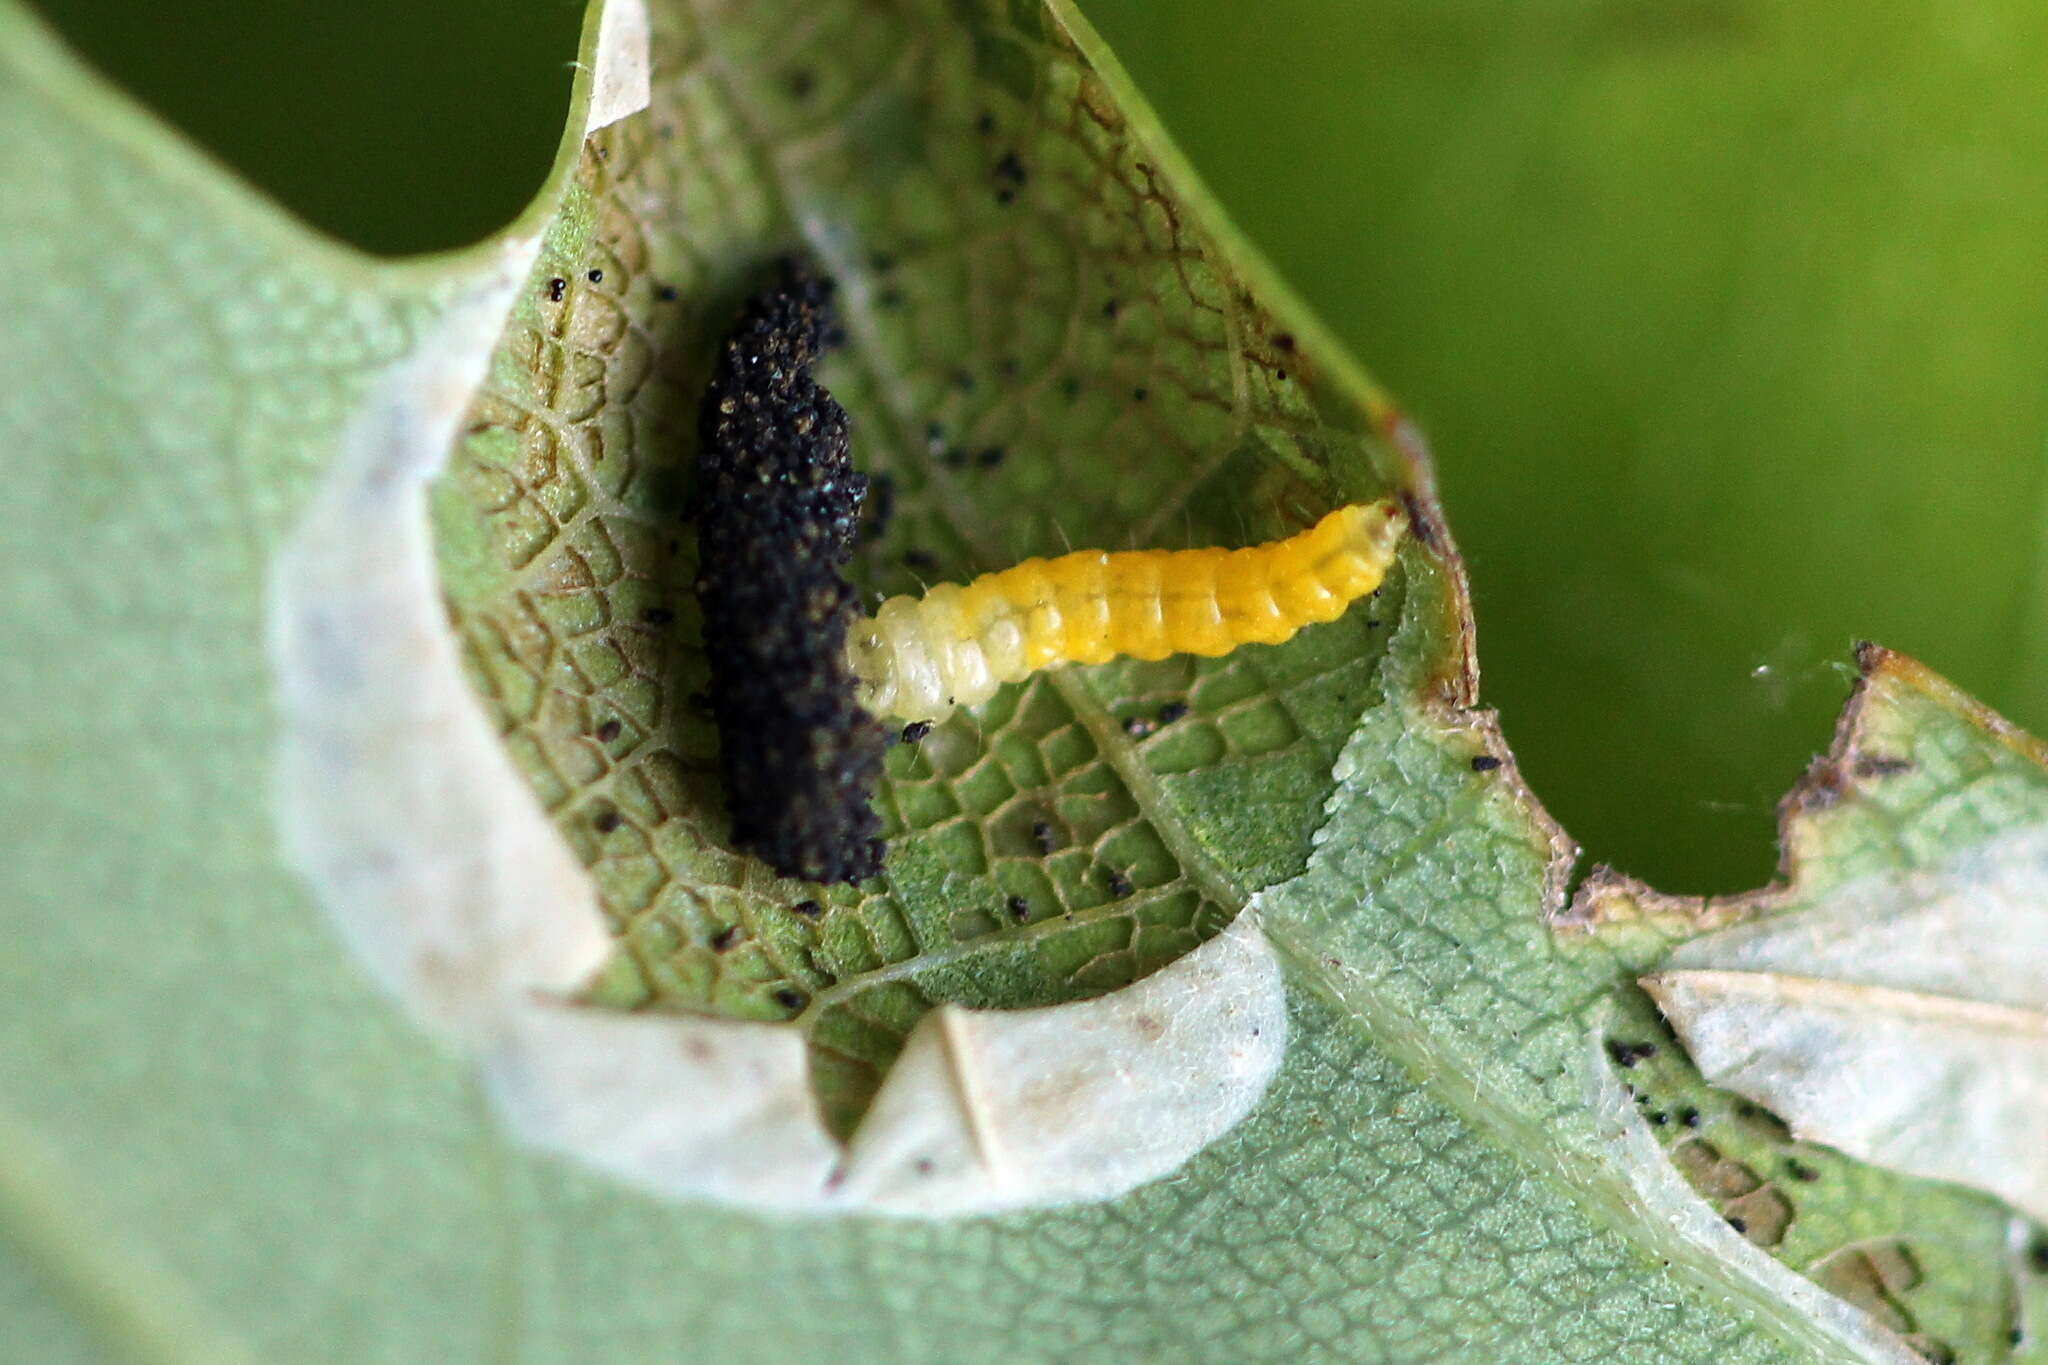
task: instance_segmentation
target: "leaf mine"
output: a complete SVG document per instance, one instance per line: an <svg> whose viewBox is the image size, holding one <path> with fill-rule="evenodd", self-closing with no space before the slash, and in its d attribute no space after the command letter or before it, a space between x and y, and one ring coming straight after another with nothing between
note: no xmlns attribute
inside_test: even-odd
<svg viewBox="0 0 2048 1365"><path fill-rule="evenodd" d="M1240 276L1212 230L1184 208L1171 150L1127 117L1055 12L1020 6L935 12L910 3L806 26L787 49L754 51L715 15L657 8L651 107L595 136L433 498L439 565L469 672L518 767L593 879L615 951L586 994L597 1007L796 1024L829 1129L852 1135L921 1018L940 1004L1011 1009L1093 998L1143 979L1214 936L1304 839L1401 601L1398 574L1376 609L1225 660L1128 663L1039 677L892 751L877 806L892 855L882 880L834 889L779 877L732 847L709 717L687 508L693 428L715 341L766 260L798 247L834 278L847 344L817 374L850 414L855 461L891 502L850 568L859 586L886 594L1078 546L1240 545L1274 537L1409 476L1353 396L1318 392L1315 360ZM1251 789L1256 838L1221 835L1207 810L1224 785ZM1256 853L1263 865L1213 869L1213 849Z"/></svg>
<svg viewBox="0 0 2048 1365"><path fill-rule="evenodd" d="M689 391L668 370L703 360L664 302L712 315L711 288L682 294L647 214L662 173L656 106L591 134L572 202L516 287L498 279L476 315L510 304L511 328L494 347L447 335L387 380L282 561L276 589L280 665L295 720L286 767L299 855L334 912L401 998L477 1055L515 1131L661 1192L788 1211L845 1208L928 1215L1107 1197L1168 1172L1244 1115L1279 1063L1287 1030L1277 969L1260 933L1192 886L1131 785L1142 774L1094 719L1088 694L1044 681L896 753L883 813L911 838L879 895L786 884L728 848L703 725L683 698L703 670L686 584L691 543L675 501L686 450L669 427ZM1175 720L1183 748L1199 727L1237 727L1228 701L1197 722L1214 689L1187 678ZM454 449L433 496L437 559L422 540L420 493ZM446 591L463 657L430 624ZM488 377L465 415L445 399L479 371ZM759 248L750 238L724 248L734 279ZM680 66L683 85L710 81L708 55ZM1269 748L1296 740L1290 727L1256 736ZM468 716L452 700L463 686L481 690ZM870 391L866 428L887 431Z"/></svg>

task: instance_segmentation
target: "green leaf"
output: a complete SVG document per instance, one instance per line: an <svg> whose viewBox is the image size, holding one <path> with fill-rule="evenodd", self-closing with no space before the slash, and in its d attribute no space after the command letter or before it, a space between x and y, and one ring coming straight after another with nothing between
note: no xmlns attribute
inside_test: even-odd
<svg viewBox="0 0 2048 1365"><path fill-rule="evenodd" d="M1840 740L1790 804L1786 844L1795 856L1786 882L1761 898L1761 916L1692 940L1644 983L1709 1079L1765 1104L1802 1136L1892 1167L1992 1190L2038 1219L2048 1218L2048 1174L2038 1142L2048 1116L2048 936L2040 885L2048 788L2042 747L1911 661L1872 648L1866 678ZM1628 893L1616 887L1602 909L1618 910Z"/></svg>
<svg viewBox="0 0 2048 1365"><path fill-rule="evenodd" d="M616 57L636 11L618 4L587 40L572 133L542 200L500 238L457 255L377 265L297 229L104 88L17 8L0 16L0 241L22 274L5 356L9 485L34 513L3 545L7 767L0 821L15 830L0 998L0 1144L0 1286L55 1351L157 1359L848 1357L892 1360L1186 1354L1222 1359L1904 1359L1908 1332L1986 1357L2007 1349L2017 1291L1995 1266L2010 1219L1991 1199L1841 1161L1787 1209L1776 1259L1722 1219L1726 1163L1667 1161L1604 1045L1655 1027L1628 984L1677 936L1661 925L1556 923L1573 848L1528 795L1474 696L1464 586L1412 432L1226 225L1087 27L1067 7L656 9L646 109ZM886 891L795 914L798 894L724 848L695 686L678 481L704 348L759 261L801 242L841 279L853 343L825 376L856 419L863 462L900 478L900 522L861 568L875 588L985 567L1073 543L1239 543L1387 487L1413 492L1419 531L1379 604L1276 650L1049 675L897 754L883 805L898 835ZM1187 966L1248 943L1285 994L1287 1042L1251 1113L1161 1181L975 1219L771 1215L735 1180L704 1202L596 1174L599 1139L664 1153L673 1114L787 1097L776 1088L536 1093L530 1018L546 1012L601 1040L574 1080L652 1040L807 1040L824 1113L841 1132L891 1101L887 1066L935 1018L1063 1032L1161 988L1201 1003ZM1699 1095L1702 1133L1742 1165L1747 1124L1666 1050L1630 1078L1640 1094ZM441 579L428 575L425 509L393 516L454 437L431 513ZM581 1007L530 998L595 961L618 944ZM795 1169L741 1125L720 1159ZM1184 697L1194 712L1145 736L1124 726ZM994 917L1011 893L1034 900L1030 925ZM460 639L479 702L451 687Z"/></svg>

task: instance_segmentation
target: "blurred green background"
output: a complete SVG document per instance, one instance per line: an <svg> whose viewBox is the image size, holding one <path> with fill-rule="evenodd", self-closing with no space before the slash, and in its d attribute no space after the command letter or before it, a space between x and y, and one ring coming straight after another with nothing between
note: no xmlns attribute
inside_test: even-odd
<svg viewBox="0 0 2048 1365"><path fill-rule="evenodd" d="M538 192L562 134L583 10L580 0L364 0L354 5L209 3L205 0L30 0L81 53L217 156L314 225L371 251L400 254L460 246L503 226Z"/></svg>
<svg viewBox="0 0 2048 1365"><path fill-rule="evenodd" d="M1677 891L1738 890L1770 874L1774 802L1827 739L1855 638L1871 637L1920 657L2024 724L2048 729L2048 450L2043 449L2048 289L2048 12L2025 3L1848 5L1798 0L1265 0L1098 0L1086 6L1237 221L1422 421L1437 449L1448 510L1472 566L1486 691L1539 794L1593 856ZM560 0L253 7L45 0L44 9L89 56L221 157L316 225L380 253L459 245L506 221L539 185L560 132L580 11Z"/></svg>

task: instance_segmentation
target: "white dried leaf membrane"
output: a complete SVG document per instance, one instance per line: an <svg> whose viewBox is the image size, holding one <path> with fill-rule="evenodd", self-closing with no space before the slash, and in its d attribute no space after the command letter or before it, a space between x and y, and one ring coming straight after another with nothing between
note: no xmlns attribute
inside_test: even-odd
<svg viewBox="0 0 2048 1365"><path fill-rule="evenodd" d="M1237 1123L1262 1096L1284 1053L1286 1015L1279 966L1252 916L1133 987L1087 1002L1005 1013L940 1007L918 1024L849 1149L826 1132L814 1103L803 1039L794 1027L697 1017L622 1015L568 1001L612 949L591 883L514 768L466 679L443 607L427 518L427 496L539 248L530 237L512 241L413 355L384 375L270 571L270 651L280 699L279 811L285 849L370 971L423 1026L475 1058L513 1134L659 1193L788 1212L855 1211L938 1217L1112 1197L1172 1171ZM614 0L601 17L587 133L647 104L647 16L638 0Z"/></svg>
<svg viewBox="0 0 2048 1365"><path fill-rule="evenodd" d="M595 63L591 81L584 136L647 108L651 100L651 24L644 0L613 0L605 4L598 20Z"/></svg>
<svg viewBox="0 0 2048 1365"><path fill-rule="evenodd" d="M836 1211L942 1217L1110 1198L1172 1171L1239 1122L1262 1094L1285 1049L1286 1019L1278 962L1247 914L1224 933L1129 988L1086 1002L1019 1011L933 1010L914 1029L849 1148L842 1149L823 1129L813 1106L802 1037L788 1026L677 1016L625 1015L548 1001L527 1006L485 1061L493 1091L517 1132L536 1144L577 1156L634 1183L666 1193L794 1213Z"/></svg>
<svg viewBox="0 0 2048 1365"><path fill-rule="evenodd" d="M531 241L510 250L502 272L457 303L417 353L385 376L270 571L270 651L280 699L279 811L285 848L377 979L438 1034L468 1046L493 1036L505 1011L532 992L573 990L610 950L587 877L529 796L461 671L457 648L437 592L425 509L426 487L476 386L535 248Z"/></svg>
<svg viewBox="0 0 2048 1365"><path fill-rule="evenodd" d="M1800 1136L1911 1174L1963 1183L1998 1195L2038 1220L2048 1215L2048 979L2048 828L2028 827L1996 836L1931 870L1864 877L1828 893L1824 903L1705 936L1675 950L1667 969L1642 980L1707 1078L1771 1108Z"/></svg>

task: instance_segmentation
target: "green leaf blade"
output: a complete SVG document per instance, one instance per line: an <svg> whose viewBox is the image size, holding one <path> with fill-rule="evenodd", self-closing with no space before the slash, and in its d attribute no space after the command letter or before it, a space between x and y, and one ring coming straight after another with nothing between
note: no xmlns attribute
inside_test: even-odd
<svg viewBox="0 0 2048 1365"><path fill-rule="evenodd" d="M1795 1358L1813 1344L1806 1305L1728 1297L1718 1261L1667 1267L1634 1209L1528 1156L1528 1131L1564 1119L1562 1145L1591 1144L1566 1079L1537 1067L1592 1047L1596 1010L1641 950L1553 943L1559 841L1516 789L1470 765L1488 746L1452 708L1470 699L1461 585L1441 535L1411 549L1378 611L1258 658L1120 668L1041 681L925 754L899 753L889 793L909 836L893 903L864 906L846 940L775 938L754 967L692 977L680 948L718 930L646 906L734 891L756 912L788 903L719 843L704 773L663 761L632 788L588 753L537 788L633 933L602 991L747 1013L771 982L821 983L795 946L876 977L843 1044L852 1103L935 999L996 1005L1100 994L1182 955L1273 879L1298 878L1273 914L1290 953L1291 1050L1258 1112L1174 1176L1108 1202L967 1220L785 1219L654 1198L513 1142L463 1062L427 1046L334 943L277 844L269 783L277 718L263 647L263 572L377 377L411 348L491 253L376 270L266 218L182 147L105 134L106 95L79 76L65 99L6 93L36 146L74 140L86 176L133 163L155 215L182 204L161 254L135 253L200 305L172 330L209 339L181 370L148 331L30 299L44 437L9 465L49 520L13 563L5 686L35 782L7 788L9 822L31 831L0 1027L0 1091L102 1202L66 1235L131 1238L256 1356L311 1359L744 1357L948 1359L1176 1351L1219 1359ZM929 546L944 572L992 566L1057 540L1242 543L1317 505L1413 480L1384 404L1219 222L1078 20L1016 6L959 20L918 11L897 30L834 9L803 40L829 54L800 95L776 16L716 17L717 51L672 12L657 31L657 72L755 70L745 102L686 86L663 95L696 156L664 150L659 122L603 133L551 186L545 266L581 280L567 318L542 312L548 273L532 280L437 510L447 587L500 721L545 713L558 676L505 665L520 637L475 627L476 605L531 573L554 575L524 602L587 701L545 736L509 724L510 751L534 777L613 716L664 732L679 754L703 741L586 622L645 619L688 574L644 528L674 504L653 462L687 425L693 383L645 339L686 312L707 336L750 260L801 236L878 317L892 276L924 326L880 325L830 377L906 481L903 540ZM859 206L934 212L919 130L937 115L901 95L940 53L1019 107L1050 80L1091 119L1126 116L1184 222L1142 195L1097 220L1053 194L1044 212L1149 243L1111 320L1073 258L974 257L975 269L878 265ZM958 928L1045 858L1006 801L1055 780L1067 857L1028 889L1074 912L1074 926L990 945ZM1470 897L1375 941L1353 884L1308 896L1392 812L1410 837L1372 852L1374 876L1427 898L1447 857ZM690 876L651 876L645 850L590 839L593 791L632 819L689 809ZM947 107L952 185L976 187L965 222L1005 221L975 102ZM1063 400L1054 369L1028 369L1048 314L1091 328L1066 364L1098 387L1057 430L1034 427L1036 403ZM933 457L918 418L931 410L951 431L1017 449L979 486ZM1098 852L1145 873L1138 910L1090 917ZM1383 949L1410 975L1347 996L1324 959L1373 965ZM1197 714L1142 739L1122 725L1186 695ZM1034 310L999 309L1027 266L1050 279ZM834 144L804 108L836 99L857 111ZM528 416L537 375L579 446ZM1203 330L1127 302L1165 292L1195 312ZM1424 932L1466 929L1485 939L1439 961ZM988 356L970 391L930 357ZM660 687L688 684L688 644L659 657ZM1543 1025L1492 1057L1487 1033L1521 1018ZM3 240L62 236L18 208ZM96 253L77 204L62 215L84 263ZM1357 802L1364 771L1344 751L1386 765L1370 804ZM90 449L92 481L61 474L67 447ZM677 251L671 211L717 250ZM467 502L499 518L484 535L448 511ZM1493 1109L1469 1103L1469 1076L1499 1083ZM978 852L949 844L948 823L988 835ZM847 146L876 177L842 184ZM767 146L787 165L719 161ZM1028 184L1057 179L1034 155Z"/></svg>

